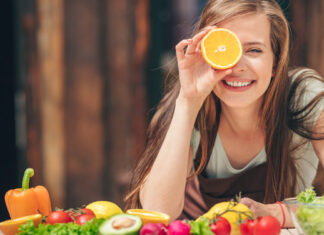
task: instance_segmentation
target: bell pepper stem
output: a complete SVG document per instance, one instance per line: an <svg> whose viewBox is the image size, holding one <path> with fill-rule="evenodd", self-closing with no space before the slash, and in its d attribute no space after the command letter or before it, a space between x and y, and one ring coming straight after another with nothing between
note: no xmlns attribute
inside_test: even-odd
<svg viewBox="0 0 324 235"><path fill-rule="evenodd" d="M24 173L23 179L22 182L22 186L21 191L23 191L27 189L29 189L30 177L32 177L34 174L34 170L31 168L27 168Z"/></svg>

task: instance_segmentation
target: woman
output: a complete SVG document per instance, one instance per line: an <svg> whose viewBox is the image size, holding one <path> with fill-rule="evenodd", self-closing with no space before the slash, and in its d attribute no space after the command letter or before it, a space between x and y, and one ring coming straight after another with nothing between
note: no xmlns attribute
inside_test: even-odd
<svg viewBox="0 0 324 235"><path fill-rule="evenodd" d="M166 212L174 219L179 217L192 219L200 215L216 202L229 199L242 192L241 202L247 205L257 215L272 215L283 222L284 216L288 217L287 208L282 213L280 205L275 202L294 195L305 188L310 186L316 172L318 158L324 166L324 81L318 74L308 69L295 69L288 72L289 31L288 24L278 4L273 0L210 0L205 7L193 37L179 42L176 47L179 76L173 82L160 104L149 126L147 147L135 170L131 191L126 200L128 207L139 207ZM213 27L227 28L236 33L243 45L243 56L235 66L226 70L214 70L203 59L199 48L201 39ZM292 226L292 222L288 219L284 226Z"/></svg>

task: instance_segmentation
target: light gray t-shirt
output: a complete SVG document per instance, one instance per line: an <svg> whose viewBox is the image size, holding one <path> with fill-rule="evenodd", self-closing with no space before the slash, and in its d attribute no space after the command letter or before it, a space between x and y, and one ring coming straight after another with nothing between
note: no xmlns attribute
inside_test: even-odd
<svg viewBox="0 0 324 235"><path fill-rule="evenodd" d="M209 178L225 178L240 173L263 163L266 162L266 153L264 148L245 166L243 168L239 169L234 168L230 163L222 144L219 134L217 134L214 146L208 163L206 167L206 173ZM298 181L297 189L296 193L298 193L306 188L310 187L317 171L318 161L319 161L317 156L310 141L306 140L297 134L293 133L292 147L306 141L306 143L302 145L295 151L293 156L296 160L296 164L300 177ZM295 99L299 107L303 107L307 104L318 94L324 90L324 83L314 79L304 81L301 87L305 88L305 91L302 96L296 97ZM319 116L324 109L324 99L322 99L318 105L317 105L312 114L313 120L310 120L313 126L317 120ZM194 156L195 156L200 140L200 135L197 130L193 130L191 141L191 145L193 149ZM297 77L301 72L307 72L302 70L294 76Z"/></svg>

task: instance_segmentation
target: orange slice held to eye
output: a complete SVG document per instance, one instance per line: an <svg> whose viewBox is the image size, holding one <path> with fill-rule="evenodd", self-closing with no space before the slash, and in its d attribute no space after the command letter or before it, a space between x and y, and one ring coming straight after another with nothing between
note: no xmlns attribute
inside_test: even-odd
<svg viewBox="0 0 324 235"><path fill-rule="evenodd" d="M201 42L201 49L203 57L209 65L216 69L226 69L234 66L240 59L242 55L242 46L240 40L237 35L233 32L227 29L221 28L217 28L209 31L203 38Z"/></svg>

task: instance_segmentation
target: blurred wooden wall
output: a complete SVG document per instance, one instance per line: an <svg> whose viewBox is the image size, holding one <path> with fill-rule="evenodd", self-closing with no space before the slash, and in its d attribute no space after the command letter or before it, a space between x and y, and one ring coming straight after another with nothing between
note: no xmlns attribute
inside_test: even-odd
<svg viewBox="0 0 324 235"><path fill-rule="evenodd" d="M22 68L25 72L22 76L23 91L26 97L27 143L27 166L35 168L36 173L32 180L33 185L44 184L50 192L54 207L75 207L97 200L111 200L122 206L122 198L127 188L135 158L143 150L146 125L146 99L144 69L149 38L148 0L124 0L112 1L90 0L27 0L20 2L20 13L22 24L21 33L23 37L20 55L23 59Z"/></svg>
<svg viewBox="0 0 324 235"><path fill-rule="evenodd" d="M160 89L161 63L161 49L172 51L180 35L175 35L180 23L172 29L164 22L178 19L180 11L174 10L171 17L169 8L176 4L170 0L54 0L17 0L20 18L19 28L20 83L25 103L27 143L26 144L27 166L36 168L36 173L32 180L33 185L43 184L50 190L54 207L75 207L96 200L111 200L122 206L122 199L127 186L135 159L143 149L147 122L148 106L153 106L147 95L147 85L155 88L148 91L155 101L158 96L156 90ZM313 1L293 0L290 5L294 44L292 60L294 64L309 66L318 70L324 75L324 51L323 30L320 25L323 21L324 9L321 1ZM154 14L153 7L166 9ZM147 54L151 42L154 45ZM146 63L151 67L147 70ZM150 27L152 21L154 26Z"/></svg>
<svg viewBox="0 0 324 235"><path fill-rule="evenodd" d="M294 0L291 1L292 33L292 37L293 41L292 46L292 64L304 66L308 66L320 72L323 77L324 75L324 30L323 26L324 18L324 1L316 1Z"/></svg>

